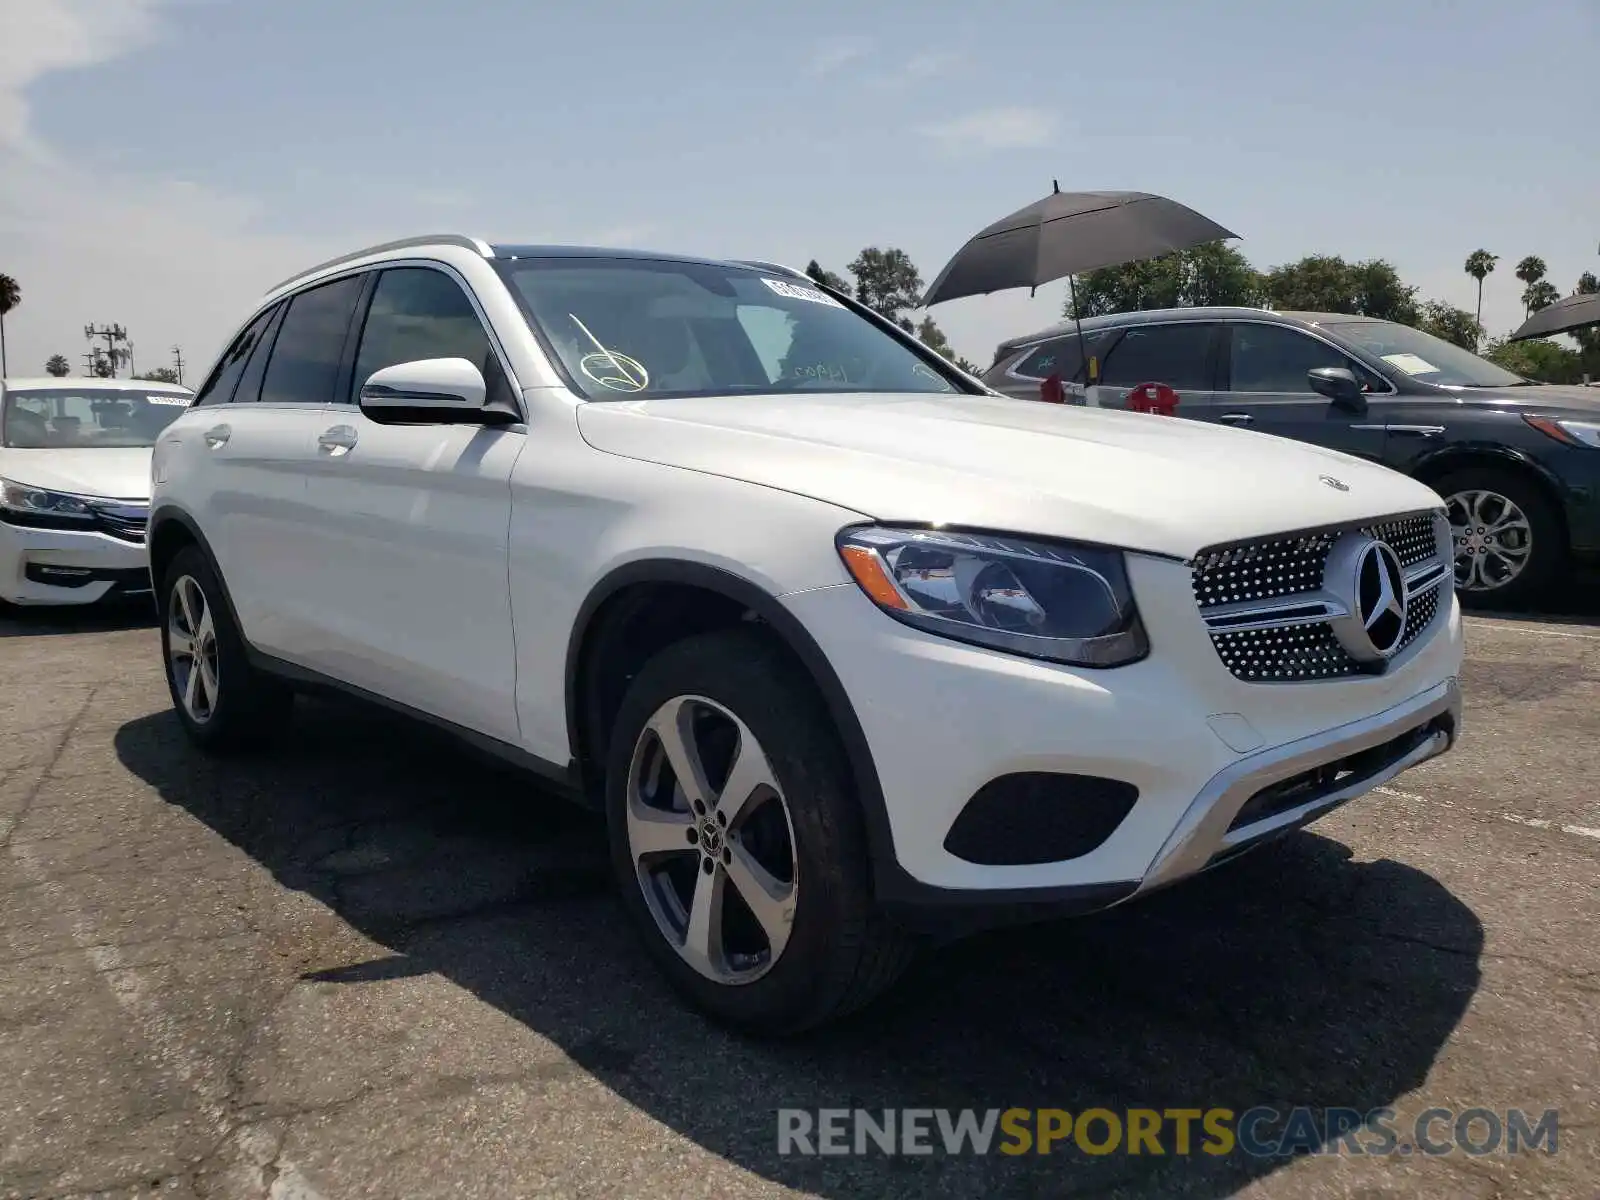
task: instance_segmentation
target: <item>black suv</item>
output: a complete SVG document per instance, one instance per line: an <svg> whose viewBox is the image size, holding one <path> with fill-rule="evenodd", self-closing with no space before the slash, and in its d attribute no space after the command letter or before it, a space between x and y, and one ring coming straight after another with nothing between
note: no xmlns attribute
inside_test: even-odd
<svg viewBox="0 0 1600 1200"><path fill-rule="evenodd" d="M1574 561L1600 561L1600 387L1538 385L1414 327L1359 316L1233 308L1196 308L1132 312L1084 319L1081 338L1099 372L1089 403L1125 408L1130 390L1147 383L1166 384L1179 394L1175 415L1290 437L1386 464L1429 484L1447 500L1455 539L1457 585L1463 601L1481 606L1523 604L1547 589ZM1085 350L1071 322L1001 344L983 382L1003 393L1039 401L1046 380L1063 382L1069 403L1085 404Z"/></svg>

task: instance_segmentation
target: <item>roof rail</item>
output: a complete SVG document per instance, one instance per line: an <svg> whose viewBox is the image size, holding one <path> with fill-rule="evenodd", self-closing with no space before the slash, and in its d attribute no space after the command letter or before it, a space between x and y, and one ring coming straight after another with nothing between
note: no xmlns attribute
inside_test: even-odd
<svg viewBox="0 0 1600 1200"><path fill-rule="evenodd" d="M435 234L404 238L372 246L342 255L302 270L272 286L266 291L269 295L295 282L330 268L375 254L413 247L440 245L447 245L470 249L485 258L494 257L490 246L480 239L458 234Z"/></svg>
<svg viewBox="0 0 1600 1200"><path fill-rule="evenodd" d="M796 279L810 279L805 273L787 265L759 260L732 260L738 265L747 266L762 270L780 273Z"/></svg>

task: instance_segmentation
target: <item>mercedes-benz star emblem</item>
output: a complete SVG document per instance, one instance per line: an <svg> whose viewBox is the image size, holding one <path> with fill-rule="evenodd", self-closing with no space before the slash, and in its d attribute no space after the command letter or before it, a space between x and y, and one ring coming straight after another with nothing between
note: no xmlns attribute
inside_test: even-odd
<svg viewBox="0 0 1600 1200"><path fill-rule="evenodd" d="M1371 669L1380 670L1400 647L1407 623L1407 597L1403 568L1393 547L1365 533L1350 532L1339 539L1329 553L1325 575L1325 587L1345 611L1330 623L1336 638L1353 659Z"/></svg>
<svg viewBox="0 0 1600 1200"><path fill-rule="evenodd" d="M1349 486L1341 480L1330 475L1321 475L1319 478L1321 482L1330 487L1343 492L1349 492Z"/></svg>

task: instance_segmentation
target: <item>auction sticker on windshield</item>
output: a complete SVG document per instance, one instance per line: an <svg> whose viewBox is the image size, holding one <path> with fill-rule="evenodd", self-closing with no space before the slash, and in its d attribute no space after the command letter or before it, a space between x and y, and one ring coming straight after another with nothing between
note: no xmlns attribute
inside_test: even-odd
<svg viewBox="0 0 1600 1200"><path fill-rule="evenodd" d="M771 290L779 295L794 299L804 300L840 308L844 307L831 297L815 289L777 280L762 277L762 282Z"/></svg>
<svg viewBox="0 0 1600 1200"><path fill-rule="evenodd" d="M1419 356L1409 353L1396 353L1382 356L1384 360L1409 375L1415 375L1436 372L1440 369Z"/></svg>
<svg viewBox="0 0 1600 1200"><path fill-rule="evenodd" d="M192 398L187 396L164 394L146 394L145 399L149 404L187 407Z"/></svg>

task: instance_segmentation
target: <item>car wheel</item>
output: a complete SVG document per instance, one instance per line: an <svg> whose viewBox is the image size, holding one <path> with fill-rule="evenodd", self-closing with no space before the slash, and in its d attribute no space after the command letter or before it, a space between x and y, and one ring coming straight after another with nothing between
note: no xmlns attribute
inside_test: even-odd
<svg viewBox="0 0 1600 1200"><path fill-rule="evenodd" d="M606 797L612 856L625 904L650 953L676 987L703 1011L731 1024L765 1034L794 1034L860 1007L891 984L910 961L910 942L871 903L865 829L835 733L809 680L767 639L745 630L695 636L668 647L644 667L629 687L615 722L607 764Z"/></svg>
<svg viewBox="0 0 1600 1200"><path fill-rule="evenodd" d="M218 577L203 552L191 546L179 552L168 567L159 594L159 613L164 665L175 709L191 741L206 750L220 752L261 746L283 728L292 706L292 693L286 685L255 668L249 661Z"/></svg>
<svg viewBox="0 0 1600 1200"><path fill-rule="evenodd" d="M1538 598L1562 571L1567 559L1567 548L1559 513L1537 485L1515 473L1492 469L1465 469L1434 482L1434 489L1445 498L1452 536L1457 591L1464 603L1476 607L1516 607Z"/></svg>

